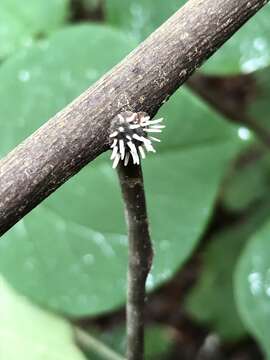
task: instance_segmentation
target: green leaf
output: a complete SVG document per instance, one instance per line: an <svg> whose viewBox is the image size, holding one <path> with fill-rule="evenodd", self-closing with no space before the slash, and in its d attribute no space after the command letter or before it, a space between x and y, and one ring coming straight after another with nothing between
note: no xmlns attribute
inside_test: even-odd
<svg viewBox="0 0 270 360"><path fill-rule="evenodd" d="M270 333L269 329L270 313L270 290L269 292L270 286L270 247L269 243L270 229L269 220L262 228L253 235L242 254L236 270L235 279L235 286L236 296L239 312L248 329L256 338L270 359L270 350L269 337Z"/></svg>
<svg viewBox="0 0 270 360"><path fill-rule="evenodd" d="M69 0L28 0L26 5L24 1L18 0L1 0L0 5L0 60L9 55L15 50L23 46L29 46L34 38L42 36L59 27L67 19Z"/></svg>
<svg viewBox="0 0 270 360"><path fill-rule="evenodd" d="M248 73L270 65L270 5L267 5L246 24L224 45L217 52L203 67L204 72L210 74L220 74L224 75L242 73ZM124 0L105 0L105 8L106 20L111 24L130 32L136 36L139 40L143 40L166 20L184 4L187 0Z"/></svg>
<svg viewBox="0 0 270 360"><path fill-rule="evenodd" d="M205 250L202 260L203 265L201 274L197 283L190 293L187 299L186 308L193 318L202 323L207 324L225 341L236 341L245 335L246 331L239 317L234 297L233 288L233 278L234 270L240 254L244 246L249 238L265 220L269 214L269 205L259 208L246 219L245 222L231 227L224 231L219 233L212 238L210 243Z"/></svg>
<svg viewBox="0 0 270 360"><path fill-rule="evenodd" d="M197 284L192 290L187 299L186 309L193 318L200 323L206 324L220 336L225 341L233 341L245 336L245 330L238 315L233 295L232 278L232 272L240 252L246 239L243 235L241 229L236 229L227 231L218 235L212 239L210 244L205 251L203 258L203 266L201 274Z"/></svg>
<svg viewBox="0 0 270 360"><path fill-rule="evenodd" d="M228 210L236 212L243 211L255 205L266 197L270 189L270 158L268 149L262 148L250 148L244 153L240 155L239 159L236 163L236 165L229 175L223 191L222 201ZM241 157L245 159L245 161L241 161Z"/></svg>
<svg viewBox="0 0 270 360"><path fill-rule="evenodd" d="M269 124L270 110L269 106L270 92L270 66L265 69L255 72L252 76L253 84L254 88L250 91L254 93L254 94L250 99L249 103L247 105L247 109L246 111L249 116L262 127L270 134L270 128Z"/></svg>
<svg viewBox="0 0 270 360"><path fill-rule="evenodd" d="M127 243L122 202L116 176L106 154L78 174L6 234L0 242L0 270L15 288L32 299L48 307L74 316L91 315L111 310L125 302ZM221 180L229 161L240 145L236 129L228 124L190 92L184 89L174 95L158 114L167 120L168 126L162 137L162 142L155 156L151 156L144 162L145 182L153 241L155 248L155 258L152 272L148 279L148 289L152 288L167 280L191 254L201 235L211 213ZM90 83L89 74L93 80L116 62L133 46L131 39L119 32L99 26L81 26L65 30L52 37L45 47L34 46L27 54L21 54L4 64L0 71L0 80L5 90L0 90L0 105L1 153L6 152L83 90ZM18 75L22 70L27 71L27 82ZM10 92L18 103L10 105ZM113 50L106 56L108 47Z"/></svg>
<svg viewBox="0 0 270 360"><path fill-rule="evenodd" d="M48 39L26 50L21 51L4 63L0 69L0 80L2 85L0 89L0 132L1 136L0 153L2 155L10 150L57 112L65 106L97 80L107 71L129 53L136 44L134 39L120 31L112 29L107 26L95 25L79 25L68 27L55 33ZM12 106L12 101L10 94L15 94L16 106ZM108 49L110 49L108 57Z"/></svg>
<svg viewBox="0 0 270 360"><path fill-rule="evenodd" d="M125 30L131 33L137 37L139 41L144 39L164 22L188 0L166 0L168 1L160 0L105 0L105 13L106 21L115 26Z"/></svg>
<svg viewBox="0 0 270 360"><path fill-rule="evenodd" d="M1 336L0 359L16 360L20 359L35 360L81 360L86 359L76 347L73 341L73 333L72 328L68 322L51 314L46 312L35 306L23 297L15 293L13 289L0 276L0 332Z"/></svg>

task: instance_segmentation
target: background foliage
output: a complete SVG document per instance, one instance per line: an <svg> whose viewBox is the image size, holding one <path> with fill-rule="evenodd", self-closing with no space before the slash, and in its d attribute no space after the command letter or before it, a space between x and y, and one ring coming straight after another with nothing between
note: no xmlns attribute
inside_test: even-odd
<svg viewBox="0 0 270 360"><path fill-rule="evenodd" d="M157 155L150 157L144 163L145 182L155 253L154 265L147 283L149 292L169 282L174 274L181 277L181 270L189 258L199 256L200 270L178 305L193 324L216 334L225 343L235 343L249 335L254 337L266 357L270 358L269 338L270 304L269 208L270 172L269 84L270 72L270 6L267 5L211 58L200 70L205 78L211 76L222 87L223 81L243 79L249 86L239 88L237 101L243 101L237 124L216 109L184 85L161 109L158 115L164 117L167 123ZM100 359L99 355L88 349L83 355L73 340L72 331L75 318L79 323L114 311L125 303L127 243L122 204L116 177L108 160L108 154L103 154L21 221L0 240L0 304L4 312L0 316L0 335L16 346L0 347L0 358L15 359L18 350L23 359ZM105 0L102 4L97 0L68 1L64 0L34 1L2 0L0 4L0 152L2 157L111 68L178 9L185 0ZM148 358L164 355L177 339L174 332L166 326L151 326L147 332ZM87 330L119 352L123 352L119 336L123 338L123 330L106 328L105 334L88 326ZM225 90L230 94L232 90L230 81Z"/></svg>

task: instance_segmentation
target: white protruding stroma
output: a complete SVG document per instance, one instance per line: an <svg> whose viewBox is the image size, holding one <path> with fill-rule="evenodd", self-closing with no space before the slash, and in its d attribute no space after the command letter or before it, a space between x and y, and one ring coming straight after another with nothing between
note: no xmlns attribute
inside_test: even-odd
<svg viewBox="0 0 270 360"><path fill-rule="evenodd" d="M119 122L119 126L110 134L110 138L114 138L111 145L112 151L111 159L113 162L112 168L116 168L120 161L124 161L124 166L128 165L130 159L132 158L133 164L140 164L140 158L145 159L146 155L146 152L156 152L153 146L153 142L161 142L158 138L151 136L148 137L148 133L161 133L165 125L159 124L164 120L162 119L150 120L149 116L141 117L138 123L136 112L130 116L125 118L122 114L118 114Z"/></svg>

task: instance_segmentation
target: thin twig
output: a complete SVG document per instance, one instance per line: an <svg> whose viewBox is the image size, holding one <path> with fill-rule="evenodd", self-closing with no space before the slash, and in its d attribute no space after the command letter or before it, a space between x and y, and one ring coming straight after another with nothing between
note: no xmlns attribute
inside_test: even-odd
<svg viewBox="0 0 270 360"><path fill-rule="evenodd" d="M84 93L50 120L3 159L0 162L0 236L84 166L108 148L108 129L113 118L122 111L129 110L135 112L143 111L153 117L160 107L189 76L269 0L190 0L125 59Z"/></svg>
<svg viewBox="0 0 270 360"><path fill-rule="evenodd" d="M146 279L151 267L153 254L149 231L143 180L141 165L133 165L131 161L127 166L124 166L122 160L118 166L118 174L125 205L126 218L128 229L129 248L128 253L128 268L127 291L127 307L126 311L127 319L127 360L142 360L144 357L144 317L145 295L145 287Z"/></svg>
<svg viewBox="0 0 270 360"><path fill-rule="evenodd" d="M94 336L87 333L81 329L77 327L74 329L75 335L75 339L78 344L79 345L85 350L89 351L90 350L98 354L105 360L125 360L125 358L120 355L112 350L112 349L108 347L102 342L95 338Z"/></svg>

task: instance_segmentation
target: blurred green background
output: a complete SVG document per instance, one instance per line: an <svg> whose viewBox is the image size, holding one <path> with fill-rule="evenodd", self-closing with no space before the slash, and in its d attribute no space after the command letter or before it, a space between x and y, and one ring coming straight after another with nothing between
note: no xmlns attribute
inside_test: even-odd
<svg viewBox="0 0 270 360"><path fill-rule="evenodd" d="M143 164L152 238L155 250L154 264L147 281L149 295L147 309L147 359L200 359L211 345L221 359L270 359L270 155L270 4L266 6L232 37L161 109L157 115L164 118L167 125L156 155L148 157ZM125 350L124 311L126 284L127 241L122 202L115 172L111 168L108 154L104 154L84 169L5 234L0 241L0 360L24 359L43 360L121 359ZM0 153L2 157L109 70L187 1L181 0L33 0L0 0ZM111 348L108 355L102 353L102 346Z"/></svg>

